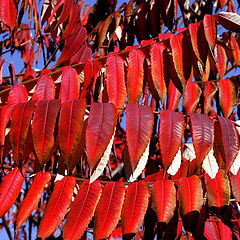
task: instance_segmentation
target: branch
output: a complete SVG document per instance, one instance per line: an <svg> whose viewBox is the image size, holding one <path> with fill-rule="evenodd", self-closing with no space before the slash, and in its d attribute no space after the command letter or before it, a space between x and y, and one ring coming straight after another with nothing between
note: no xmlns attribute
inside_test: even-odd
<svg viewBox="0 0 240 240"><path fill-rule="evenodd" d="M3 224L5 228L7 233L10 240L13 240L13 237L12 237L10 229L5 217L5 215L3 215L2 218Z"/></svg>

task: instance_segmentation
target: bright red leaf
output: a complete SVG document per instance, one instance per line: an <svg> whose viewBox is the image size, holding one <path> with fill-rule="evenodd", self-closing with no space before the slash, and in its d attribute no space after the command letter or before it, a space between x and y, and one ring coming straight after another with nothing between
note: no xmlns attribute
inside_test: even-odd
<svg viewBox="0 0 240 240"><path fill-rule="evenodd" d="M222 79L224 76L226 72L227 63L226 54L225 50L223 46L219 44L216 44L217 50L217 58L216 67L217 67L220 79Z"/></svg>
<svg viewBox="0 0 240 240"><path fill-rule="evenodd" d="M26 89L25 86L21 85L17 85L13 87L9 93L7 104L10 105L14 105L20 103L27 102L28 100L28 94Z"/></svg>
<svg viewBox="0 0 240 240"><path fill-rule="evenodd" d="M216 42L217 34L217 27L215 17L214 15L210 15L206 14L204 17L203 22L205 36L211 50L214 50Z"/></svg>
<svg viewBox="0 0 240 240"><path fill-rule="evenodd" d="M167 109L174 111L178 108L179 102L181 95L180 91L179 91L173 83L173 82L170 78L170 82L167 90Z"/></svg>

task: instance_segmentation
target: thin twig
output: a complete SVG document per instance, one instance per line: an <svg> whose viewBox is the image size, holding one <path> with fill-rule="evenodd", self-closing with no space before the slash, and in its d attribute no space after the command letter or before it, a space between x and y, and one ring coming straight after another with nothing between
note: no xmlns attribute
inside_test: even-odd
<svg viewBox="0 0 240 240"><path fill-rule="evenodd" d="M10 240L13 240L13 238L8 224L6 220L5 215L3 215L2 218L3 224L6 230L8 236Z"/></svg>

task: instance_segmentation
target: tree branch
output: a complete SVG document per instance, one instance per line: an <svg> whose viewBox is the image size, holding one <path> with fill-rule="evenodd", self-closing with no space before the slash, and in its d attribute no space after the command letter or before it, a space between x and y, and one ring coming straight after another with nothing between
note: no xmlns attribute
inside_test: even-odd
<svg viewBox="0 0 240 240"><path fill-rule="evenodd" d="M7 233L10 240L13 240L13 238L8 224L6 220L5 215L3 215L2 218L3 224L5 228Z"/></svg>

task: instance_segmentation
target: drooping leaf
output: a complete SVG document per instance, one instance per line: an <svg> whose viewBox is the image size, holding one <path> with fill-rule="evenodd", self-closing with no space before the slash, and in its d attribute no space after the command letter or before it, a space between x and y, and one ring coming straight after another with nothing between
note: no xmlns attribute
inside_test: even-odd
<svg viewBox="0 0 240 240"><path fill-rule="evenodd" d="M161 43L154 43L151 47L150 53L151 59L151 66L152 78L156 89L161 100L163 105L165 103L164 99L167 92L166 86L169 82L170 78L168 67L166 63L167 60L168 62L168 55L166 47Z"/></svg>
<svg viewBox="0 0 240 240"><path fill-rule="evenodd" d="M43 100L45 101L40 101L37 106L36 109L33 119L32 126L33 142L35 151L39 162L42 167L48 160L49 155L50 151L54 144L54 131L56 119L60 108L60 100Z"/></svg>
<svg viewBox="0 0 240 240"><path fill-rule="evenodd" d="M165 172L166 172L169 167L171 164L181 145L183 135L184 131L184 119L182 114L178 112L174 112L170 110L160 112L160 117L158 139L160 147L161 157L163 167Z"/></svg>
<svg viewBox="0 0 240 240"><path fill-rule="evenodd" d="M137 103L138 103L141 96L142 96L143 86L144 70L143 65L145 57L145 56L141 50L135 49L131 49L129 55L129 60L127 78L127 89L128 103L132 104Z"/></svg>
<svg viewBox="0 0 240 240"><path fill-rule="evenodd" d="M69 15L71 9L74 4L75 6L75 4L73 0L64 0L63 8L59 19L58 24L62 23L66 21Z"/></svg>
<svg viewBox="0 0 240 240"><path fill-rule="evenodd" d="M220 79L222 79L224 76L226 72L227 63L226 54L224 47L219 44L216 44L217 50L217 58L216 67L217 67Z"/></svg>
<svg viewBox="0 0 240 240"><path fill-rule="evenodd" d="M153 113L152 108L146 105L131 104L127 104L126 109L126 136L128 148L130 158L131 170L133 174L137 167L137 166L140 162L139 161L146 149L150 140L152 131L153 123ZM146 166L142 166L142 171L143 169Z"/></svg>
<svg viewBox="0 0 240 240"><path fill-rule="evenodd" d="M38 172L34 179L34 180L26 196L21 204L16 220L16 229L17 229L25 222L32 212L37 206L39 199L40 199L45 186L51 179L51 174L48 172L43 173L39 172Z"/></svg>
<svg viewBox="0 0 240 240"><path fill-rule="evenodd" d="M181 149L181 147L180 147L177 152L177 153L173 159L173 160L167 171L167 173L171 175L175 175L178 171L180 167L182 158Z"/></svg>
<svg viewBox="0 0 240 240"><path fill-rule="evenodd" d="M236 175L230 174L230 178L231 182L232 192L234 197L237 202L240 202L240 193L239 189L240 185L240 170L238 170L238 173Z"/></svg>
<svg viewBox="0 0 240 240"><path fill-rule="evenodd" d="M222 26L228 30L235 32L240 32L240 17L237 13L229 12L221 12L217 14L217 20Z"/></svg>
<svg viewBox="0 0 240 240"><path fill-rule="evenodd" d="M10 139L13 152L13 157L17 165L21 167L24 160L24 149L27 136L27 134L30 122L34 111L34 106L35 108L34 102L28 102L24 103L21 103L17 104L12 112L12 118L10 132Z"/></svg>
<svg viewBox="0 0 240 240"><path fill-rule="evenodd" d="M98 48L100 48L100 47L104 41L105 40L107 31L111 22L112 22L113 16L111 13L102 24L101 23L98 33L99 31L98 40Z"/></svg>
<svg viewBox="0 0 240 240"><path fill-rule="evenodd" d="M105 239L108 237L115 228L120 218L121 211L124 199L125 191L125 187L121 181L115 182L111 181L104 186L103 192L99 202L96 209L94 223L93 235L95 240Z"/></svg>
<svg viewBox="0 0 240 240"><path fill-rule="evenodd" d="M141 226L144 218L144 216L147 210L148 204L149 193L147 184L143 181L138 181L140 182L134 182L129 185L127 189L126 196L123 206L121 217L122 225L122 231L123 235L132 233L136 233Z"/></svg>
<svg viewBox="0 0 240 240"><path fill-rule="evenodd" d="M56 181L54 185L54 189L52 193L46 208L44 211L44 213L38 229L38 237L45 239L48 237L63 220L67 212L72 200L72 197L75 185L75 178L73 177L69 177L65 176L62 180Z"/></svg>
<svg viewBox="0 0 240 240"><path fill-rule="evenodd" d="M81 99L79 100L72 100L64 103L61 107L59 123L59 142L61 153L63 156L65 165L69 168L72 163L72 157L79 141L81 136L83 121L84 116L86 107L86 103L85 99Z"/></svg>
<svg viewBox="0 0 240 240"><path fill-rule="evenodd" d="M91 175L96 168L111 139L116 125L117 113L115 108L113 104L107 103L93 103L90 110L90 116L89 114L88 124L86 132L86 150L88 161L90 168Z"/></svg>
<svg viewBox="0 0 240 240"><path fill-rule="evenodd" d="M218 82L219 94L219 103L222 109L224 117L228 118L232 112L235 104L236 98L236 92L234 84L231 80L232 79L222 79Z"/></svg>
<svg viewBox="0 0 240 240"><path fill-rule="evenodd" d="M14 105L20 103L27 102L28 100L28 94L26 89L25 86L21 85L17 85L13 87L9 93L7 104L10 105Z"/></svg>
<svg viewBox="0 0 240 240"><path fill-rule="evenodd" d="M181 95L180 91L177 89L173 83L173 82L170 78L170 82L167 90L167 109L174 111L178 108L179 102Z"/></svg>
<svg viewBox="0 0 240 240"><path fill-rule="evenodd" d="M18 196L21 190L26 174L26 169L24 168L21 169L21 172L18 167L16 167L10 171L7 176L4 177L2 182L0 186L0 217L1 217L11 208Z"/></svg>
<svg viewBox="0 0 240 240"><path fill-rule="evenodd" d="M208 114L212 112L213 108L213 98L217 90L217 87L215 83L213 82L205 82L204 85L204 94L203 92L204 98L204 114Z"/></svg>
<svg viewBox="0 0 240 240"><path fill-rule="evenodd" d="M219 170L215 178L213 179L208 176L208 174L205 174L205 180L207 191L208 204L211 208L211 206L217 207L221 207L225 205L229 205L230 201L230 186L228 178L223 169L219 169Z"/></svg>
<svg viewBox="0 0 240 240"><path fill-rule="evenodd" d="M66 222L63 229L63 238L67 240L67 239L71 240L80 239L87 227L93 216L98 202L101 195L102 189L101 184L97 181L92 182L94 183L89 184L89 180L85 180L81 185L77 195L74 201L68 214Z"/></svg>
<svg viewBox="0 0 240 240"><path fill-rule="evenodd" d="M218 173L219 167L216 159L214 155L213 149L210 150L210 151L203 161L202 166L202 167L209 176L213 179L215 178L217 173Z"/></svg>
<svg viewBox="0 0 240 240"><path fill-rule="evenodd" d="M237 175L238 172L240 168L240 151L238 151L237 157L235 159L230 169L230 172L235 175Z"/></svg>
<svg viewBox="0 0 240 240"><path fill-rule="evenodd" d="M71 57L70 61L70 65L82 63L86 62L86 61L91 59L92 52L91 48L87 47L87 46L84 42L79 49L73 56L74 57Z"/></svg>
<svg viewBox="0 0 240 240"><path fill-rule="evenodd" d="M68 67L63 67L61 78L61 82L60 97L62 105L65 101L77 99L79 98L80 86L80 80L76 70L74 68Z"/></svg>
<svg viewBox="0 0 240 240"><path fill-rule="evenodd" d="M172 217L173 217L175 208L176 206L176 189L173 182L170 180L166 180L162 181L156 181L153 186L152 191L152 207L153 209L156 213L158 218L158 222L165 222L168 224Z"/></svg>
<svg viewBox="0 0 240 240"><path fill-rule="evenodd" d="M192 175L194 176L181 178L179 181L179 199L180 211L183 217L184 216L193 211L198 211L199 213L203 203L203 191L201 181L198 176L194 175Z"/></svg>
<svg viewBox="0 0 240 240"><path fill-rule="evenodd" d="M216 132L218 128L219 129L217 133L218 133L218 135L221 139L223 149L222 150L223 154L222 158L224 159L226 165L225 170L226 168L226 172L228 172L236 157L238 153L239 147L239 142L238 137L235 126L234 126L230 120L223 117L217 115L218 120L215 124L218 126L216 128L215 126ZM219 134L219 130L221 131Z"/></svg>
<svg viewBox="0 0 240 240"><path fill-rule="evenodd" d="M114 104L116 108L121 107L123 107L125 101L126 95L125 76L124 65L124 61L120 56L116 55L110 53L107 58L107 63L106 61L107 67L107 80L106 78L107 86L107 90L110 102Z"/></svg>
<svg viewBox="0 0 240 240"><path fill-rule="evenodd" d="M17 23L18 7L18 1L14 0L1 0L0 3L0 22L2 22L7 25L12 31L14 27L15 27Z"/></svg>
<svg viewBox="0 0 240 240"><path fill-rule="evenodd" d="M205 36L211 50L214 50L216 42L217 32L217 27L215 17L214 15L210 15L206 14L207 15L204 15L203 23Z"/></svg>
<svg viewBox="0 0 240 240"><path fill-rule="evenodd" d="M55 97L55 84L52 78L46 75L43 75L39 77L35 90L33 94L32 99L33 101L37 101L37 103L42 100L53 100Z"/></svg>
<svg viewBox="0 0 240 240"><path fill-rule="evenodd" d="M196 154L196 158L197 158L195 170L197 170L201 165L203 161L209 152L213 145L214 139L214 125L212 121L208 116L203 114L199 114L189 113L190 119L190 128L193 140L193 143Z"/></svg>
<svg viewBox="0 0 240 240"><path fill-rule="evenodd" d="M190 112L194 112L199 102L200 97L202 92L201 89L196 82L188 81L187 84L186 88L183 94L183 108L184 108L186 113Z"/></svg>

